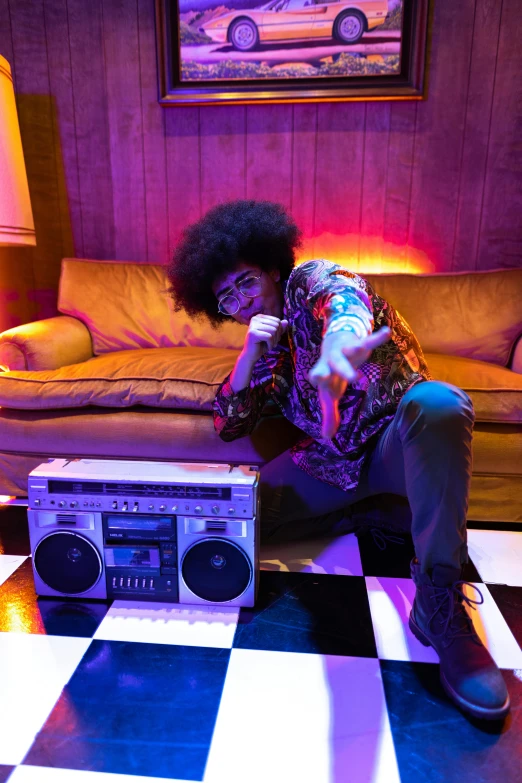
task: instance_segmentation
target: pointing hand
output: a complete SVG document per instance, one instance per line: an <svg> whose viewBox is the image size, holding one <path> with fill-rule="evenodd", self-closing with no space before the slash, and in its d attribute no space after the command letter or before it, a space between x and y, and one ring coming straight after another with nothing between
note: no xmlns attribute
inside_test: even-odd
<svg viewBox="0 0 522 783"><path fill-rule="evenodd" d="M323 339L320 358L311 370L309 376L310 381L318 390L322 413L322 436L326 438L332 438L338 430L340 419L338 405L339 400L344 393L348 384L356 381L358 376L357 368L367 360L374 349L388 341L391 335L390 327L384 327L361 340L351 331L342 331L328 335Z"/></svg>

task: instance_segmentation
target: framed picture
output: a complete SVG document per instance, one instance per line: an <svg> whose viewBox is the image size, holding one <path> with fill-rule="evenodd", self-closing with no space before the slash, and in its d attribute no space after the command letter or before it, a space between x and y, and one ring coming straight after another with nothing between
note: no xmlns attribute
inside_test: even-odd
<svg viewBox="0 0 522 783"><path fill-rule="evenodd" d="M424 98L429 0L270 0L264 3L260 0L157 0L156 14L160 86L160 104L165 105L190 105L408 99Z"/></svg>

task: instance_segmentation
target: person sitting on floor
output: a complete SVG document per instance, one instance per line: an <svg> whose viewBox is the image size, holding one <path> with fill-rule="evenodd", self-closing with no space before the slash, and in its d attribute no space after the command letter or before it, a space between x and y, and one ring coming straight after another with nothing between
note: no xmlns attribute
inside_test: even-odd
<svg viewBox="0 0 522 783"><path fill-rule="evenodd" d="M410 523L415 552L410 572L417 589L409 620L410 631L426 646L431 645L439 654L442 685L451 699L465 712L482 719L501 719L509 712L510 700L503 676L477 635L465 606L480 603L463 593L462 566L468 562L466 521L472 464L471 443L475 415L471 399L461 388L431 378L419 343L406 321L363 277L325 259L309 260L296 266L296 253L302 238L296 223L281 205L266 201L238 200L217 206L185 231L167 271L175 309L183 309L192 317L205 316L215 328L230 318L249 327L232 373L223 380L214 400L214 425L221 438L228 442L252 432L269 400L303 432L303 438L292 448L261 467L261 541L284 541L312 535L337 535L355 530L349 509L363 499L389 492L407 499L411 512Z"/></svg>

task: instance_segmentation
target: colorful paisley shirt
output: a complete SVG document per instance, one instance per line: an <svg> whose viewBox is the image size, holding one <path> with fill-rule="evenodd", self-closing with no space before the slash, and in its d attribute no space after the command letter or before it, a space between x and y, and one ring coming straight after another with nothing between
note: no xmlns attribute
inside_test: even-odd
<svg viewBox="0 0 522 783"><path fill-rule="evenodd" d="M357 487L364 462L372 444L393 418L402 397L415 384L432 379L419 344L408 324L392 306L377 294L365 279L323 259L308 261L294 268L284 288L284 318L288 320L288 348L281 344L265 353L254 365L250 386L235 394L227 376L219 388L213 404L214 427L224 441L230 441L253 432L266 404L272 401L289 420L303 431L303 437L291 450L292 460L311 476L347 491ZM361 338L386 325L391 328L390 340L373 351L368 360L359 367L360 378L349 385L339 401L340 425L332 440L321 437L322 413L317 389L310 383L308 373L319 359L322 339L326 334L341 330L351 330Z"/></svg>

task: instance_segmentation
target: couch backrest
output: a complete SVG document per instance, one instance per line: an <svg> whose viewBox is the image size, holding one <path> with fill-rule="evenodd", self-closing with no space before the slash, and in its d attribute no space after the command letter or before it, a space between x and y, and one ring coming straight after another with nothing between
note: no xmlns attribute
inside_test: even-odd
<svg viewBox="0 0 522 783"><path fill-rule="evenodd" d="M204 321L190 320L184 312L174 313L166 289L168 285L164 267L157 265L78 259L63 259L57 307L60 312L76 317L85 323L91 332L95 354L142 347L194 346L241 349L246 328L234 323L225 324L220 330L214 330ZM382 297L393 305L410 324L425 352L452 354L507 365L513 344L522 333L522 268L482 272L431 274L362 274Z"/></svg>
<svg viewBox="0 0 522 783"><path fill-rule="evenodd" d="M166 292L168 284L164 267L157 265L63 258L58 298L58 311L73 316L84 322L91 332L94 353L98 355L109 352L136 348L196 346L240 349L243 344L246 327L230 322L215 331L207 322L190 319L183 311L177 313L173 311L171 299Z"/></svg>
<svg viewBox="0 0 522 783"><path fill-rule="evenodd" d="M513 345L522 332L522 269L501 269L492 271L426 274L363 274L381 296L396 308L410 325L417 337L424 352L450 354L507 366Z"/></svg>

